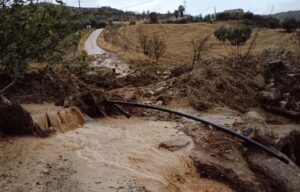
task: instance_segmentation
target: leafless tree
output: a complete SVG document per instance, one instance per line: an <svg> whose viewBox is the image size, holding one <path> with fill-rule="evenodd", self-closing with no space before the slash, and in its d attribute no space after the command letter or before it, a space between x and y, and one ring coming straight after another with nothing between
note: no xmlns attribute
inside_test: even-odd
<svg viewBox="0 0 300 192"><path fill-rule="evenodd" d="M295 38L294 36L295 40L295 41L299 48L300 48L300 31L296 31L295 34Z"/></svg>
<svg viewBox="0 0 300 192"><path fill-rule="evenodd" d="M157 35L153 35L151 39L149 40L150 56L155 58L157 64L159 64L159 60L165 53L167 48L167 44L165 39L162 38Z"/></svg>
<svg viewBox="0 0 300 192"><path fill-rule="evenodd" d="M208 35L204 37L201 36L197 37L194 39L193 39L191 43L192 43L193 49L193 55L192 68L196 67L195 66L200 64L202 58L202 54L206 47L208 41L211 35Z"/></svg>
<svg viewBox="0 0 300 192"><path fill-rule="evenodd" d="M138 31L138 33L139 43L142 50L145 55L149 55L149 38L145 31L143 29L139 28Z"/></svg>

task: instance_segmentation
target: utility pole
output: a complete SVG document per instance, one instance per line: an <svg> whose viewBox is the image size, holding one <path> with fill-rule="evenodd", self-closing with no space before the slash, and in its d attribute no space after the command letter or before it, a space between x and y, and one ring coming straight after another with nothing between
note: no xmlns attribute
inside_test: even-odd
<svg viewBox="0 0 300 192"><path fill-rule="evenodd" d="M215 19L216 20L217 15L216 6L214 6L214 11L215 17L214 15Z"/></svg>
<svg viewBox="0 0 300 192"><path fill-rule="evenodd" d="M78 5L80 10L81 8L81 4L80 0L78 0Z"/></svg>
<svg viewBox="0 0 300 192"><path fill-rule="evenodd" d="M272 5L271 12L272 15L274 11L274 5Z"/></svg>
<svg viewBox="0 0 300 192"><path fill-rule="evenodd" d="M187 5L186 0L184 0L183 3L184 9L185 7L185 12L187 12Z"/></svg>
<svg viewBox="0 0 300 192"><path fill-rule="evenodd" d="M81 26L80 28L82 29L83 27L82 12L81 11L81 1L79 0L78 1L79 14Z"/></svg>

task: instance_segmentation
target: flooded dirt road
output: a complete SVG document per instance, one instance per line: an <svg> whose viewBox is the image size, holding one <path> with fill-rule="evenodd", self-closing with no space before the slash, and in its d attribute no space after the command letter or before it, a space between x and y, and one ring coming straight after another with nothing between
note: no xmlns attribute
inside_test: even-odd
<svg viewBox="0 0 300 192"><path fill-rule="evenodd" d="M47 192L68 191L76 192L89 191L93 192L128 191L175 191L190 192L199 191L218 192L233 191L222 183L199 177L189 157L190 152L193 147L193 141L181 132L175 129L176 123L161 121L151 121L135 118L129 120L121 118L113 119L108 118L88 123L82 128L48 138L43 139L34 137L12 138L4 139L0 140L0 188L7 192L18 191ZM171 151L158 147L160 143L171 139L187 141L187 145L176 151Z"/></svg>
<svg viewBox="0 0 300 192"><path fill-rule="evenodd" d="M91 66L96 67L104 67L113 69L117 73L118 73L120 77L127 75L130 71L128 64L125 63L118 59L116 55L107 52L100 47L99 48L98 42L98 38L103 31L103 29L98 29L94 31L90 34L90 35L85 42L84 47L85 50L89 56L94 56L95 60L91 62Z"/></svg>

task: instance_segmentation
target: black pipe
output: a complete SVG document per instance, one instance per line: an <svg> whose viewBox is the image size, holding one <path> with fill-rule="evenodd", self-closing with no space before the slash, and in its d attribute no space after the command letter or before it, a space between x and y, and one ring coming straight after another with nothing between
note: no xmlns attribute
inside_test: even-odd
<svg viewBox="0 0 300 192"><path fill-rule="evenodd" d="M129 119L131 118L131 114L127 111L123 109L123 108L118 105L114 103L113 102L113 106L121 113L126 117Z"/></svg>
<svg viewBox="0 0 300 192"><path fill-rule="evenodd" d="M228 129L221 126L207 121L194 116L193 116L179 112L172 110L156 106L150 105L141 104L130 102L119 101L111 100L112 101L108 101L108 103L120 105L125 106L129 106L143 108L157 110L170 113L173 114L200 122L207 125L210 125L217 129L230 135L238 138L241 139L246 142L261 149L276 158L287 164L289 164L289 160L286 159L283 155L283 154L278 151L275 151L265 146L258 142L238 133Z"/></svg>

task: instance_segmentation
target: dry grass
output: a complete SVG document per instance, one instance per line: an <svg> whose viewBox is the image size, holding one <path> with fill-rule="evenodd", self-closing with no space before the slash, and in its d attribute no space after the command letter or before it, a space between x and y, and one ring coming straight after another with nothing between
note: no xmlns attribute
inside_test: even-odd
<svg viewBox="0 0 300 192"><path fill-rule="evenodd" d="M139 31L141 28L149 34L149 35L156 34L167 39L167 52L161 60L161 64L172 65L192 64L192 52L191 40L200 35L208 35L213 33L215 29L221 25L228 24L231 23L216 23L212 24L204 23L198 23L196 24L188 24L184 25L170 24L161 24L145 25L141 24L129 26L124 26L120 28L118 33L119 37L117 38L121 46L119 47L110 45L109 43L104 42L103 35L99 40L99 41L104 49L117 53L124 56L123 45L126 45L132 58L137 57L140 59L140 54L136 54L139 44ZM296 49L292 39L293 34L284 33L280 30L264 29L260 29L254 52L259 52L268 47L273 46L283 47L286 49L291 50ZM231 45L227 45L225 46L212 35L208 43L208 48L205 54L205 58L225 56L228 56ZM241 47L242 50L246 51L251 40L249 40L247 44Z"/></svg>

